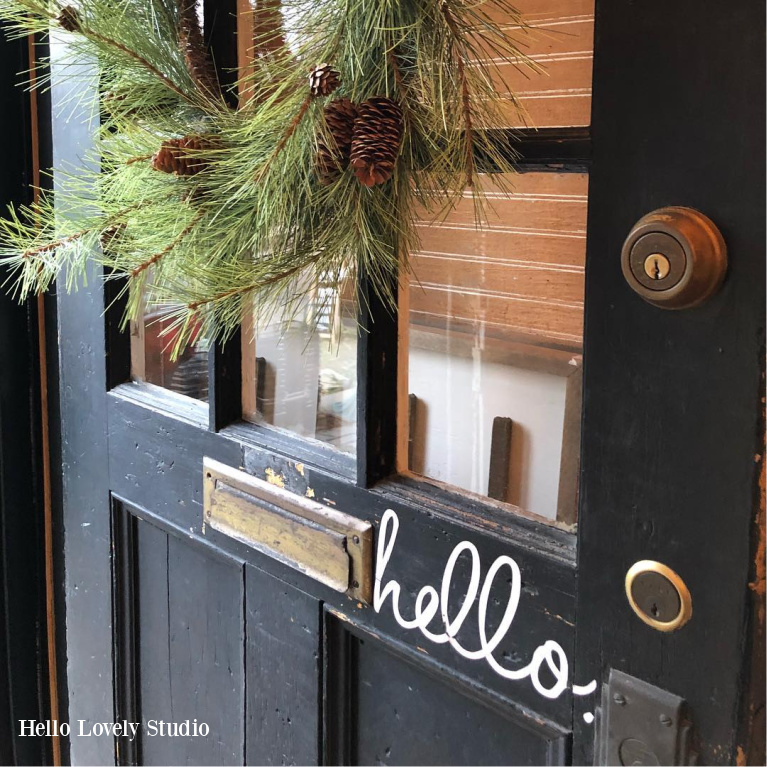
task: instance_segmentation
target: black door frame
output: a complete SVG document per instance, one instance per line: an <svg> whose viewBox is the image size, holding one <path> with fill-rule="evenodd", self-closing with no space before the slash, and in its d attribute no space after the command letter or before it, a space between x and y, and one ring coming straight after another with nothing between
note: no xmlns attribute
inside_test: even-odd
<svg viewBox="0 0 767 767"><path fill-rule="evenodd" d="M0 481L0 665L3 669L3 683L0 687L0 762L10 764L43 764L52 762L55 747L50 737L21 736L20 720L44 721L51 718L52 705L48 623L50 617L47 603L45 453L55 455L55 438L50 444L43 435L43 417L55 418L57 403L57 352L54 333L46 337L44 330L54 319L55 296L28 300L20 304L4 291L0 295ZM4 149L3 172L0 176L0 205L30 203L39 165L48 161L50 132L47 95L30 93L21 88L21 74L30 68L31 47L28 38L8 40L0 34L0 98L5 116L0 122L0 144ZM50 394L47 414L41 406L43 385ZM54 511L57 492L53 485L49 510ZM40 344L44 338L46 348L41 359ZM50 562L59 571L61 561Z"/></svg>
<svg viewBox="0 0 767 767"><path fill-rule="evenodd" d="M699 634L658 637L637 626L615 589L642 542L651 558L671 560L682 573L695 572L713 537L729 552L732 562L714 562L718 578L690 575L698 615L704 615L720 593L742 593L742 600L723 605L721 634L711 645L716 687L733 673L745 682L747 653L720 663L719 648L735 646L757 626L748 584L754 580L755 510L760 493L755 455L764 454L760 438L764 329L753 327L764 306L763 103L752 95L763 93L764 73L752 63L763 60L764 9L745 1L737 7L682 1L672 8L658 0L649 4L598 1L594 96L594 152L589 223L581 510L579 532L579 624L598 626L587 618L596 607L595 593L608 595L600 608L615 617L608 634L585 628L577 632L577 651L583 674L602 678L611 665L669 686L668 668L702 642ZM665 313L644 305L627 290L614 255L632 223L650 209L672 203L698 206L721 226L730 247L731 269L722 293L706 306L687 313ZM103 311L99 289L61 297L56 311L62 332L61 414L68 426L61 435L63 465L71 467L75 455L88 466L87 472L74 472L63 480L63 503L92 511L101 507L108 495L106 461L106 390L117 383L104 371L104 331L88 318ZM718 708L718 718L696 723L714 735L703 761L727 762L748 745L740 728L749 704L743 687L734 687ZM1 301L0 307L23 333L11 334L0 352L29 353L37 334L33 316ZM658 104L682 97L695 77L710 77L715 99L686 103L685 120L666 120ZM365 487L389 471L391 464L367 465L375 454L393 461L393 445L382 451L367 438L358 454L369 457L357 481ZM663 429L661 425L680 421L678 400L713 413L702 434L693 428ZM92 538L66 553L84 571L90 567L90 545L109 545L109 518L94 528ZM590 733L576 704L574 761L589 763ZM71 694L104 712L114 704L106 689L90 685ZM111 632L112 615L90 613L86 605L70 617L100 633ZM699 529L697 514L715 504L727 509L715 531ZM221 390L212 396L211 418L216 430L235 419L223 413L228 399ZM634 411L641 407L658 414L641 440L632 430ZM693 699L700 695L694 679L672 673L673 691ZM669 371L683 376L676 400L664 397ZM87 143L87 126L69 128L66 144ZM87 390L67 388L66 378L76 363ZM696 466L702 481L691 488L674 481ZM637 464L646 465L655 450L652 482L632 471ZM26 436L32 443L34 410L27 401L19 411L28 413ZM634 346L630 364L618 369L611 360ZM698 56L684 56L684 51L705 51L710 65L701 75ZM626 141L636 148L632 162L617 164L611 158L625 155ZM66 348L67 338L90 342L87 353ZM698 380L702 359L711 377L707 387ZM34 387L34 370L12 371ZM641 115L654 108L655 127L650 130ZM14 458L23 457L22 441L12 440ZM6 551L17 553L28 526ZM112 360L108 370L125 370L125 360ZM83 422L83 402L97 405ZM663 31L645 21L664 18ZM386 355L368 354L371 366ZM91 648L82 647L76 654L86 659ZM75 657L71 674L83 673ZM613 393L612 406L604 407L607 392ZM637 388L638 371L648 378ZM625 523L616 528L618 508ZM658 528L656 509L665 510ZM647 337L659 339L649 351ZM391 373L370 380L384 383ZM27 498L39 498L39 485Z"/></svg>

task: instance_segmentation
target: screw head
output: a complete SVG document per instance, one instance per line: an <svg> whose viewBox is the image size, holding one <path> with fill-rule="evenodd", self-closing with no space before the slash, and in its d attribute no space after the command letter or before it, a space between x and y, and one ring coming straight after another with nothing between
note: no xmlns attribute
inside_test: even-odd
<svg viewBox="0 0 767 767"><path fill-rule="evenodd" d="M661 714L659 718L662 725L666 727L671 727L673 723L673 720L669 716L665 714Z"/></svg>
<svg viewBox="0 0 767 767"><path fill-rule="evenodd" d="M624 695L620 693L615 693L613 696L613 700L617 705L622 706L626 705L627 701Z"/></svg>
<svg viewBox="0 0 767 767"><path fill-rule="evenodd" d="M360 543L360 539L359 536L355 535L354 535L352 539L354 544L358 544Z"/></svg>

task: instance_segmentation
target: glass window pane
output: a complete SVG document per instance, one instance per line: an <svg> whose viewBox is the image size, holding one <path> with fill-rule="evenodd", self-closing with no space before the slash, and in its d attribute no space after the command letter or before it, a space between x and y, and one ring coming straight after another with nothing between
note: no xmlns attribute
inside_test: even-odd
<svg viewBox="0 0 767 767"><path fill-rule="evenodd" d="M131 322L131 370L133 379L157 385L191 398L208 402L208 340L198 334L176 360L172 359L173 336L164 332L171 321L168 317L168 308L155 307L145 311L141 320Z"/></svg>
<svg viewBox="0 0 767 767"><path fill-rule="evenodd" d="M523 173L511 179L515 192L510 198L489 186L488 221L482 230L474 227L473 201L469 192L446 220L421 226L421 250L412 256L413 275L410 290L409 360L410 434L408 465L411 471L481 495L489 495L543 517L569 522L574 520L578 451L587 189L588 177L581 173Z"/></svg>
<svg viewBox="0 0 767 767"><path fill-rule="evenodd" d="M531 127L542 128L586 126L590 123L594 37L594 0L516 0L513 4L524 16L525 20L533 29L527 33L517 31L517 37L526 44L525 53L542 65L545 71L537 73L516 66L512 63L501 63L495 75L498 91L503 94L514 93L525 109L526 116L521 116L511 101L507 102L504 117L510 127ZM498 17L501 22L505 21L503 9L498 8ZM493 51L488 51L488 58L494 58ZM510 32L515 33L514 27L509 25Z"/></svg>
<svg viewBox="0 0 767 767"><path fill-rule="evenodd" d="M357 364L357 327L354 303L354 278L349 274L340 288L320 282L313 287L308 298L298 311L293 310L288 318L272 317L268 322L258 321L256 311L244 324L243 372L243 415L248 420L272 425L331 445L343 452L353 454L356 448Z"/></svg>

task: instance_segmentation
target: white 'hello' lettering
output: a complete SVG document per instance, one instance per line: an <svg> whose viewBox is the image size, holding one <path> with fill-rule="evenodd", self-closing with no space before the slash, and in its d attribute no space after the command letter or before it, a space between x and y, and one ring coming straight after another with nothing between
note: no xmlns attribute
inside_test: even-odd
<svg viewBox="0 0 767 767"><path fill-rule="evenodd" d="M393 552L399 528L399 518L393 510L387 509L382 518L378 535L373 607L379 613L387 598L391 595L391 609L396 622L405 629L418 629L429 640L438 644L448 643L457 653L470 660L485 660L494 671L506 679L519 680L529 677L534 688L543 696L553 699L559 697L569 686L569 664L563 648L554 640L547 640L536 649L529 663L520 669L509 669L497 662L493 653L510 629L515 618L520 599L522 582L520 570L515 560L508 556L499 556L490 567L480 588L480 558L476 545L466 540L455 546L446 564L439 594L433 586L424 585L416 596L413 619L405 619L400 612L401 585L393 579L383 585L384 574ZM510 572L510 592L502 620L491 636L487 637L487 609L496 576L505 568ZM471 574L462 604L455 618L449 618L449 595L455 565L465 551L471 558ZM478 596L478 627L480 647L476 650L467 650L456 638ZM596 689L596 679L585 685L571 685L574 695L588 695ZM540 671L544 663L555 680L547 687L540 679ZM439 612L445 631L436 632L427 628Z"/></svg>

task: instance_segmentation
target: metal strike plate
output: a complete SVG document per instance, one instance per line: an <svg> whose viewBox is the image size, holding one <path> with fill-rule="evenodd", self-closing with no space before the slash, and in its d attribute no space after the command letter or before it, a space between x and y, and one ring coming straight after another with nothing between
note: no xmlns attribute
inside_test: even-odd
<svg viewBox="0 0 767 767"><path fill-rule="evenodd" d="M211 459L204 457L204 524L257 550L297 570L339 592L347 593L355 599L368 603L372 600L373 578L373 529L371 524L293 493Z"/></svg>
<svg viewBox="0 0 767 767"><path fill-rule="evenodd" d="M686 701L682 698L615 669L611 669L608 683L602 686L601 704L597 711L596 722L594 764L599 765L695 765L698 759L692 748L692 725L687 712Z"/></svg>

